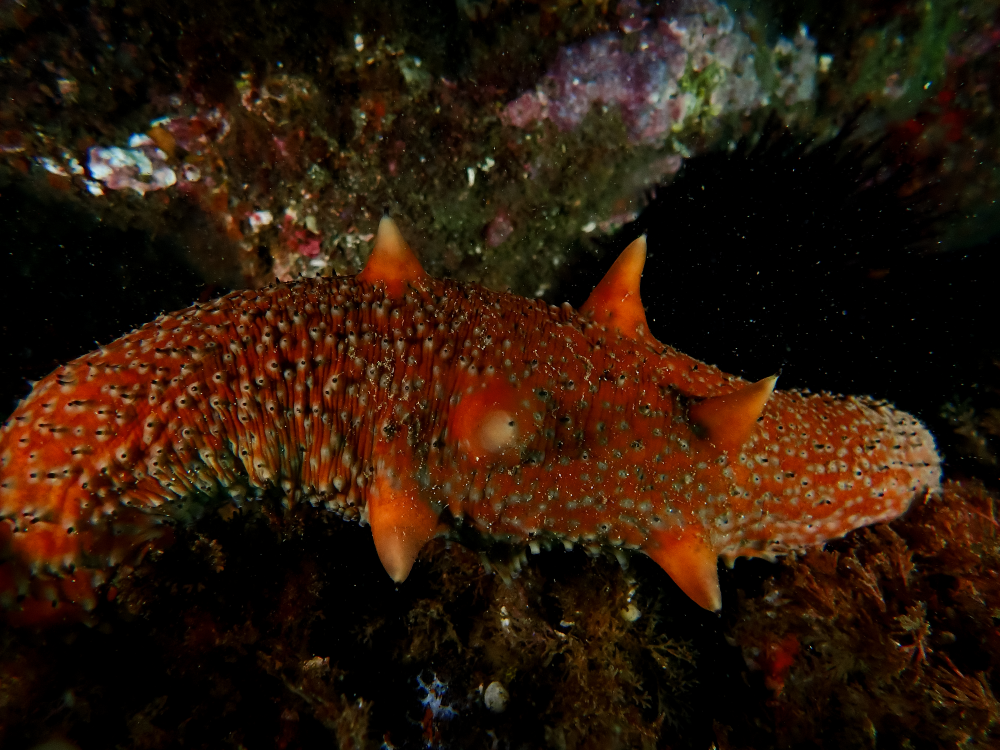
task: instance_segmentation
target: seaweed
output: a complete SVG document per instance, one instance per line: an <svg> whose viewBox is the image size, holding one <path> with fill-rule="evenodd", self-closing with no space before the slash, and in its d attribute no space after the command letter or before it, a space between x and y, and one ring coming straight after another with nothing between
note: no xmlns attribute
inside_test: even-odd
<svg viewBox="0 0 1000 750"><path fill-rule="evenodd" d="M95 629L77 625L40 631L5 629L0 659L0 741L29 746L57 735L81 747L114 745L149 749L229 742L247 747L311 747L334 740L339 747L477 747L494 742L565 748L657 746L659 737L689 723L697 657L689 642L675 633L663 609L663 596L609 555L591 558L579 551L553 550L532 558L516 575L497 575L510 561L441 540L431 543L407 584L396 588L381 569L367 530L304 506L284 510L275 498L244 511L223 508L192 532L179 529L175 546L135 566L122 566L114 582L113 599L98 606ZM487 701L485 689L493 683L494 700Z"/></svg>
<svg viewBox="0 0 1000 750"><path fill-rule="evenodd" d="M863 529L838 542L785 562L764 588L763 596L741 598L732 633L748 664L774 696L767 706L779 747L897 747L901 748L994 747L1000 738L998 692L1000 589L1000 527L997 520L997 499L977 482L948 482L941 496L917 502L908 514L894 523Z"/></svg>

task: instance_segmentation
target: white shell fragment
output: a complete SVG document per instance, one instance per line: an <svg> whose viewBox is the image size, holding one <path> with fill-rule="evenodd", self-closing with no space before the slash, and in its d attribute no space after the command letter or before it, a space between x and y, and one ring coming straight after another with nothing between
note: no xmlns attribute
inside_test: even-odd
<svg viewBox="0 0 1000 750"><path fill-rule="evenodd" d="M483 695L483 700L487 709L494 713L503 713L506 709L509 698L509 694L505 687L498 681L492 681L486 688Z"/></svg>

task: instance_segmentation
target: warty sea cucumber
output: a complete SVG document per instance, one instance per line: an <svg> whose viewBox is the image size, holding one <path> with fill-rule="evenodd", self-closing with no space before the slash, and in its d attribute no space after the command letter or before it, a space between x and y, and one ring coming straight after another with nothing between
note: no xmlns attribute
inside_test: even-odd
<svg viewBox="0 0 1000 750"><path fill-rule="evenodd" d="M680 353L650 336L638 291L645 255L645 237L628 246L580 310L428 277L391 219L385 218L366 266L359 276L313 279L237 293L166 316L60 368L39 382L0 431L0 598L13 622L42 623L91 610L115 566L170 542L172 525L193 522L215 503L251 504L268 490L370 524L378 555L392 579L404 581L425 542L464 523L491 537L535 547L546 540L639 550L653 558L694 601L712 611L722 607L716 560L781 554L843 535L854 528L899 516L917 494L939 488L940 463L929 431L913 416L866 398L774 391L775 376L751 384Z"/></svg>

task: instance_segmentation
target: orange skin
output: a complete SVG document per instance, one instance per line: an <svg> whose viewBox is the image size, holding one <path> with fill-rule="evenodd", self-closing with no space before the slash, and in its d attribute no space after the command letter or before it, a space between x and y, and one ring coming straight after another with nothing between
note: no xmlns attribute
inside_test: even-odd
<svg viewBox="0 0 1000 750"><path fill-rule="evenodd" d="M397 261L409 251L393 227L381 231L370 264L358 278L315 279L234 294L161 318L55 371L38 383L0 431L0 597L15 622L42 622L90 609L112 569L152 547L169 544L172 524L194 522L211 504L249 502L269 488L279 488L291 502L307 502L370 524L380 557L393 579L403 580L425 541L449 528L439 516L472 524L484 534L510 541L554 540L631 548L649 553L702 607L719 609L716 560L748 555L769 557L843 535L855 527L899 516L917 493L937 488L940 465L929 433L911 416L862 398L771 391L773 378L752 386L661 344L646 333L633 262L634 295L591 299L583 312L427 276ZM379 268L388 251L399 274Z"/></svg>

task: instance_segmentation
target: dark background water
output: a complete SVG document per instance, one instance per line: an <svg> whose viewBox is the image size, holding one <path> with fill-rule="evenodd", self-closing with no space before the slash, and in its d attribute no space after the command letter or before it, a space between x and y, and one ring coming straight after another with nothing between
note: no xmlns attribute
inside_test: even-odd
<svg viewBox="0 0 1000 750"><path fill-rule="evenodd" d="M157 237L138 229L123 230L106 226L94 215L66 201L50 198L10 185L0 190L0 236L4 237L0 257L0 274L4 287L4 306L8 313L0 324L0 411L5 419L19 399L27 394L30 382L41 378L59 364L82 355L155 318L160 313L184 307L196 301L205 285L184 261L177 239L168 235Z"/></svg>

